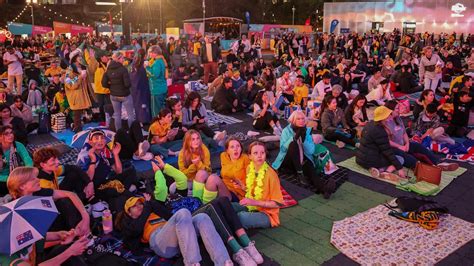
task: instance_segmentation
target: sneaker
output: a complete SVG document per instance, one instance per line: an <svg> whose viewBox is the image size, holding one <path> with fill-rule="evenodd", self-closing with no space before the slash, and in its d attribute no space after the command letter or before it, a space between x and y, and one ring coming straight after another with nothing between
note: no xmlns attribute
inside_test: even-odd
<svg viewBox="0 0 474 266"><path fill-rule="evenodd" d="M359 142L355 144L356 149L357 148L360 148L360 142Z"/></svg>
<svg viewBox="0 0 474 266"><path fill-rule="evenodd" d="M344 148L345 147L345 143L341 141L337 140L336 142L336 146L339 148Z"/></svg>
<svg viewBox="0 0 474 266"><path fill-rule="evenodd" d="M279 128L277 127L273 127L273 134L277 136L281 136L281 132Z"/></svg>
<svg viewBox="0 0 474 266"><path fill-rule="evenodd" d="M145 155L148 151L150 147L150 143L146 140L144 141L139 144L138 151L138 156L141 157L145 156Z"/></svg>
<svg viewBox="0 0 474 266"><path fill-rule="evenodd" d="M440 163L436 165L442 169L442 171L454 171L458 169L459 167L460 166L456 163L452 163L442 162L444 163Z"/></svg>
<svg viewBox="0 0 474 266"><path fill-rule="evenodd" d="M233 254L233 259L238 265L245 266L256 266L257 264L252 258L244 249L240 249L237 253Z"/></svg>
<svg viewBox="0 0 474 266"><path fill-rule="evenodd" d="M213 96L206 96L201 99L211 102L213 100Z"/></svg>
<svg viewBox="0 0 474 266"><path fill-rule="evenodd" d="M255 242L253 241L251 241L248 246L244 248L244 249L257 264L261 264L265 261L264 260L262 256L255 246Z"/></svg>
<svg viewBox="0 0 474 266"><path fill-rule="evenodd" d="M225 130L221 132L217 131L216 134L215 134L213 139L217 142L219 142L223 140L225 140L227 133Z"/></svg>
<svg viewBox="0 0 474 266"><path fill-rule="evenodd" d="M372 168L369 169L369 171L372 177L377 178L379 178L380 174L380 171L377 169L372 167Z"/></svg>
<svg viewBox="0 0 474 266"><path fill-rule="evenodd" d="M227 260L224 262L224 266L233 266L234 265L232 261L233 260Z"/></svg>
<svg viewBox="0 0 474 266"><path fill-rule="evenodd" d="M331 195L335 192L336 187L336 183L334 179L330 178L329 178L326 183L324 187L324 193L323 195L324 199L329 199Z"/></svg>

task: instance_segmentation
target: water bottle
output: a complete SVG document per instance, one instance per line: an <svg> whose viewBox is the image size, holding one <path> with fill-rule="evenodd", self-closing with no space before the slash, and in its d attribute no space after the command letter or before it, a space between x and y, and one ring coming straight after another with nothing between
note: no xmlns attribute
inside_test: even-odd
<svg viewBox="0 0 474 266"><path fill-rule="evenodd" d="M104 234L107 234L112 232L113 230L113 226L112 215L110 211L110 210L107 209L103 211L102 218L102 222Z"/></svg>

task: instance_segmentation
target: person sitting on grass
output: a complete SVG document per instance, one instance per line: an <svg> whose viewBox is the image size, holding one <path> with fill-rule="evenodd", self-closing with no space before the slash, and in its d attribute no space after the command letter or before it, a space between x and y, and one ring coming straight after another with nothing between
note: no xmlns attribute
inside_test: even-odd
<svg viewBox="0 0 474 266"><path fill-rule="evenodd" d="M232 203L233 208L237 213L244 229L257 228L265 228L276 227L280 225L279 210L283 203L283 197L281 191L279 178L276 172L266 161L266 150L265 146L262 142L256 141L248 145L249 156L251 161L246 172L246 192L245 197L240 200L239 203Z"/></svg>
<svg viewBox="0 0 474 266"><path fill-rule="evenodd" d="M296 177L300 184L306 187L313 186L316 193L323 193L325 198L329 198L335 189L335 181L331 178L325 182L320 178L321 174L331 174L326 170L335 170L330 168L331 161L331 156L327 148L320 144L316 144L311 134L311 128L306 126L306 117L302 111L296 110L290 116L288 120L289 125L283 129L280 141L280 151L272 165L276 169L281 173L296 173Z"/></svg>
<svg viewBox="0 0 474 266"><path fill-rule="evenodd" d="M86 173L82 169L75 165L61 165L58 158L60 154L58 150L49 147L45 147L34 152L33 157L34 166L40 170L38 176L41 188L65 190L75 192L82 201L86 202L94 196L94 185L92 181Z"/></svg>
<svg viewBox="0 0 474 266"><path fill-rule="evenodd" d="M182 110L182 124L189 129L193 129L199 131L205 138L209 138L213 139L221 145L219 146L223 146L226 133L225 132L215 132L210 128L208 124L208 120L207 111L205 105L202 103L200 94L196 92L191 92L186 99L184 106Z"/></svg>
<svg viewBox="0 0 474 266"><path fill-rule="evenodd" d="M230 199L231 197L230 193L225 185L219 177L212 173L209 150L203 143L200 134L195 130L192 129L187 131L184 138L183 145L178 157L178 162L179 170L187 176L188 180L192 182L193 197L200 199L204 204L212 200L218 196L224 196Z"/></svg>
<svg viewBox="0 0 474 266"><path fill-rule="evenodd" d="M344 114L346 123L348 124L351 129L355 129L357 133L358 138L360 138L363 127L367 124L369 120L367 115L366 104L366 100L365 96L361 95L357 95L351 103L346 109Z"/></svg>
<svg viewBox="0 0 474 266"><path fill-rule="evenodd" d="M232 79L228 77L225 77L222 85L216 92L212 100L211 105L212 109L219 113L225 114L229 114L234 113L241 110L241 107L238 99L232 87Z"/></svg>
<svg viewBox="0 0 474 266"><path fill-rule="evenodd" d="M86 236L90 234L90 220L89 215L81 201L75 193L68 191L56 189L44 188L40 187L40 180L38 179L39 169L32 167L25 167L21 166L14 169L8 178L7 183L8 190L13 199L17 199L23 196L33 196L52 197L55 202L59 212L58 216L50 227L50 231L65 230L75 229L76 236Z"/></svg>
<svg viewBox="0 0 474 266"><path fill-rule="evenodd" d="M136 190L136 176L123 173L123 166L119 156L121 149L121 145L117 142L110 150L107 146L105 133L100 129L93 129L89 134L88 141L78 155L77 164L84 171L85 171L94 184L95 196L100 199L106 201L109 205L112 212L119 211L124 201L131 195L131 191Z"/></svg>
<svg viewBox="0 0 474 266"><path fill-rule="evenodd" d="M245 196L246 185L245 184L246 174L246 170L250 162L248 155L243 152L243 146L240 141L236 137L231 137L227 139L225 146L225 151L221 153L220 157L221 161L221 177L224 183L232 195L232 198L236 198L241 199Z"/></svg>
<svg viewBox="0 0 474 266"><path fill-rule="evenodd" d="M392 111L390 116L386 121L385 131L386 129L390 141L390 145L394 151L395 154L403 158L403 165L408 168L414 170L421 155L432 164L440 167L445 171L455 171L459 166L455 163L443 163L436 157L432 151L427 149L421 144L410 140L406 131L406 129L399 115L399 104L394 100L386 103L386 107Z"/></svg>
<svg viewBox="0 0 474 266"><path fill-rule="evenodd" d="M174 214L162 203L156 200L152 199L151 195L145 193L143 197L129 197L123 205L115 222L116 228L121 232L124 237L124 245L135 253L139 252L143 248L143 244L149 244L150 248L159 256L165 258L172 258L181 253L185 265L199 266L202 259L198 241L198 234L202 239L205 247L215 265L232 265L232 262L224 244L211 220L207 214L202 213L192 216L189 210L185 209L180 209Z"/></svg>
<svg viewBox="0 0 474 266"><path fill-rule="evenodd" d="M346 122L343 110L337 106L337 99L332 96L328 96L325 100L322 105L323 105L323 109L321 117L321 124L323 135L327 140L332 141L336 141L336 145L340 148L342 148L347 144L352 146L356 146L355 137L355 132Z"/></svg>
<svg viewBox="0 0 474 266"><path fill-rule="evenodd" d="M274 105L272 106L269 100L268 95L264 89L258 92L256 97L255 102L253 106L253 116L254 118L253 127L258 130L264 130L272 128L273 130L273 134L279 136L282 130L281 125L276 114L278 111Z"/></svg>
<svg viewBox="0 0 474 266"><path fill-rule="evenodd" d="M454 140L445 134L445 129L441 125L440 118L438 114L437 115L438 109L438 104L432 103L426 106L425 110L421 112L415 124L413 133L419 136L423 139L429 136L433 140L439 143L447 143L452 145L456 143ZM429 89L428 91L432 93Z"/></svg>
<svg viewBox="0 0 474 266"><path fill-rule="evenodd" d="M177 138L176 137L179 131L177 128L171 128L173 118L171 112L168 108L164 108L159 112L157 117L153 119L151 124L149 128L149 141L151 145L149 150L155 155L159 155L166 159L169 156L177 156L182 146L182 140Z"/></svg>
<svg viewBox="0 0 474 266"><path fill-rule="evenodd" d="M380 106L375 109L374 114L374 120L367 123L362 132L362 137L360 141L360 145L356 153L356 163L369 171L373 177L378 178L392 180L399 180L399 178L406 178L406 173L402 165L403 158L398 158L391 146L388 134L386 128L388 128L387 123L393 111L384 106Z"/></svg>

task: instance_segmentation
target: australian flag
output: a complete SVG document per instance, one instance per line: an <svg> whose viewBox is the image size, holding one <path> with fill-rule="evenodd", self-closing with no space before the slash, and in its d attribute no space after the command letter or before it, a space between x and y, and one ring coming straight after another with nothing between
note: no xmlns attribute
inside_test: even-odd
<svg viewBox="0 0 474 266"><path fill-rule="evenodd" d="M29 230L17 236L16 239L19 246L33 239L33 235L31 231L32 230Z"/></svg>
<svg viewBox="0 0 474 266"><path fill-rule="evenodd" d="M51 202L48 200L41 200L41 202L43 206L43 207L48 208L52 208Z"/></svg>

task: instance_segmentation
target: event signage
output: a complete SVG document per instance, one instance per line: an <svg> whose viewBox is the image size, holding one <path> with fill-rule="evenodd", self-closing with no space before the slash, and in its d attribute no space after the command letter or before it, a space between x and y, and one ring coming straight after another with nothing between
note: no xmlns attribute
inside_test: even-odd
<svg viewBox="0 0 474 266"><path fill-rule="evenodd" d="M334 32L336 28L339 23L339 20L335 19L331 21L330 29L330 33L334 33Z"/></svg>
<svg viewBox="0 0 474 266"><path fill-rule="evenodd" d="M345 34L350 33L350 29L348 28L340 28L340 32L341 34Z"/></svg>
<svg viewBox="0 0 474 266"><path fill-rule="evenodd" d="M453 13L452 12L451 17L464 17L464 14L461 14L468 9L461 3L457 3L451 6L451 10Z"/></svg>

